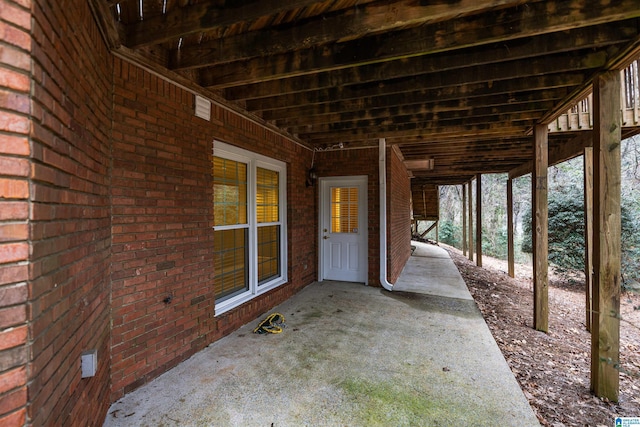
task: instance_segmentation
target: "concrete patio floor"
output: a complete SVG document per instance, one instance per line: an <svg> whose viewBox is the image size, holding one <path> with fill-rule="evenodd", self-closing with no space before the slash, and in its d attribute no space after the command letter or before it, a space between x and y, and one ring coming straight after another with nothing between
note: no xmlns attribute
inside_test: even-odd
<svg viewBox="0 0 640 427"><path fill-rule="evenodd" d="M539 426L537 420L510 370L448 253L437 246L415 243L416 248L392 292L359 284L327 281L312 284L273 310L284 315L287 326L281 334L258 335L252 333L260 318L216 342L173 369L114 403L108 412L104 426L383 426Z"/></svg>

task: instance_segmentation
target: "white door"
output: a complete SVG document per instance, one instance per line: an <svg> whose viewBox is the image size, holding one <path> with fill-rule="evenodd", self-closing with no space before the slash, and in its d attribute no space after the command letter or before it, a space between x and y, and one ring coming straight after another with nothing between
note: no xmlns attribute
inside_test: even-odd
<svg viewBox="0 0 640 427"><path fill-rule="evenodd" d="M320 195L321 199L320 220L320 231L319 235L321 252L320 267L320 279L356 282L367 282L367 255L368 251L367 240L367 176L352 177L325 178L320 180Z"/></svg>

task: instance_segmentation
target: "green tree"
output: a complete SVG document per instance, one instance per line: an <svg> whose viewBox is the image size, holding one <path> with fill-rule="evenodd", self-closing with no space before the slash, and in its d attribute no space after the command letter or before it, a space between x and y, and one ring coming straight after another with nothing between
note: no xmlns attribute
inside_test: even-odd
<svg viewBox="0 0 640 427"><path fill-rule="evenodd" d="M445 220L444 221L440 221L438 233L440 241L448 245L456 247L460 246L460 241L461 229L460 231L453 221Z"/></svg>
<svg viewBox="0 0 640 427"><path fill-rule="evenodd" d="M560 269L584 269L584 213L582 188L565 188L565 191L549 193L548 208L548 236L549 262ZM524 215L524 234L522 246L523 252L532 253L532 213L529 209Z"/></svg>

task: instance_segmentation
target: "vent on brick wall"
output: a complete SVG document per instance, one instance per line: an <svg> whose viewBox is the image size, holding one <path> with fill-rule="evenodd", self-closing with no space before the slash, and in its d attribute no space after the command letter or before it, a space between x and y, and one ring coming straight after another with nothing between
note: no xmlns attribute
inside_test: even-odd
<svg viewBox="0 0 640 427"><path fill-rule="evenodd" d="M210 121L211 113L211 102L205 98L197 95L195 97L195 115L205 120Z"/></svg>

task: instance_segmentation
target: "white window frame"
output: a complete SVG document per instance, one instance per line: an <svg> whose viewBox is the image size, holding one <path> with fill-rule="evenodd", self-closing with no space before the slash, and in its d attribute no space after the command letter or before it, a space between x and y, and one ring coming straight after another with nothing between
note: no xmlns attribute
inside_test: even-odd
<svg viewBox="0 0 640 427"><path fill-rule="evenodd" d="M287 257L286 186L286 163L243 149L215 140L214 141L213 155L219 157L244 163L247 165L247 225L242 227L234 226L214 226L212 230L217 231L239 228L248 228L248 262L249 270L248 274L249 290L224 300L215 303L215 317L243 304L258 296L287 282ZM278 184L279 188L279 221L270 223L262 223L261 226L280 225L280 275L258 285L257 229L256 196L257 191L256 172L257 167L278 172L279 176Z"/></svg>

